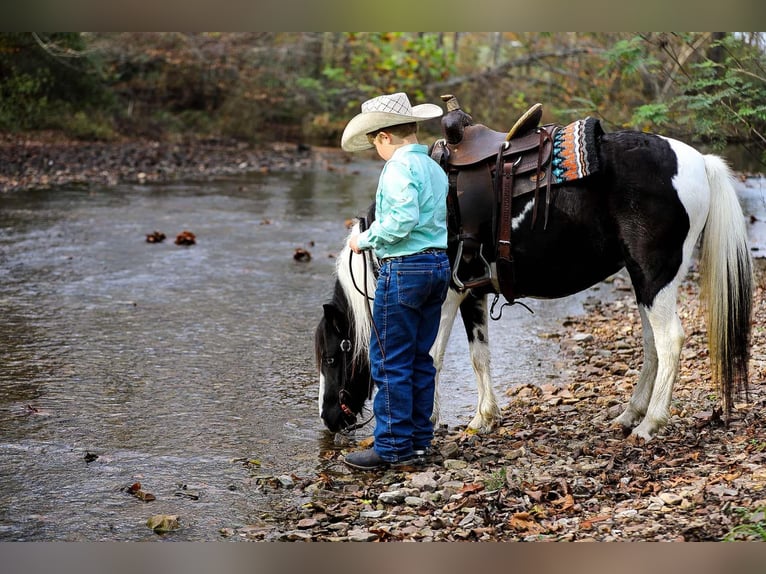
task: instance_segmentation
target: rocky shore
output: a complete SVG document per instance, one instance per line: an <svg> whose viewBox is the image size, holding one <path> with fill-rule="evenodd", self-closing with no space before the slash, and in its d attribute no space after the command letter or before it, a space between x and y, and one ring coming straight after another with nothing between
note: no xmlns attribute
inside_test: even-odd
<svg viewBox="0 0 766 574"><path fill-rule="evenodd" d="M509 389L500 426L488 435L467 434L457 429L440 429L435 442L436 456L425 466L365 473L352 472L339 460L346 451L366 446L364 440L327 453L324 470L311 477L253 475L251 486L274 499L273 513L252 524L222 529L224 538L275 541L685 541L764 540L766 529L766 429L763 414L766 403L766 334L760 326L766 322L766 264L758 259L749 401L738 403L733 421L724 425L710 378L703 323L694 273L680 291L687 337L669 425L648 445L628 440L611 423L629 397L641 360L640 323L628 284L618 277L613 287L623 294L612 302L590 301L586 316L566 318L560 330L547 336L560 341L562 377L557 383L529 384Z"/></svg>
<svg viewBox="0 0 766 574"><path fill-rule="evenodd" d="M79 142L44 133L31 136L0 135L0 192L23 189L46 188L70 184L97 185L115 185L119 183L143 183L206 178L248 172L310 168L315 158L308 146L280 143L255 147L235 141L203 140L190 140L171 142L136 140L109 142Z"/></svg>

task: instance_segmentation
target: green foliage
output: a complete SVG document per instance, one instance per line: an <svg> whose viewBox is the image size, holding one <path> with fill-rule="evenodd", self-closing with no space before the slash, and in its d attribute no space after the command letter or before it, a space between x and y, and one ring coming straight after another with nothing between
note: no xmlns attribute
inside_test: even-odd
<svg viewBox="0 0 766 574"><path fill-rule="evenodd" d="M631 124L641 129L649 130L652 125L660 125L666 123L669 117L669 108L667 104L663 103L652 103L643 105L636 108L631 119Z"/></svg>
<svg viewBox="0 0 766 574"><path fill-rule="evenodd" d="M564 123L589 115L599 117L607 129L630 127L674 136L694 144L743 143L766 151L766 35L755 33L489 33L381 32L225 33L0 33L0 130L60 129L75 137L105 139L119 134L164 137L197 135L263 141L273 139L302 139L310 143L336 145L342 128L364 100L383 92L406 91L415 103L437 100L442 93L455 93L474 120L499 130L507 129L532 103L543 102L546 122Z"/></svg>
<svg viewBox="0 0 766 574"><path fill-rule="evenodd" d="M604 52L605 64L599 73L603 77L607 77L610 73L617 72L623 76L633 76L645 69L657 66L660 62L654 57L651 52L647 52L644 40L638 36L634 36L629 38L617 41L614 46Z"/></svg>
<svg viewBox="0 0 766 574"><path fill-rule="evenodd" d="M71 114L60 114L61 122L57 125L51 122L50 127L57 127L69 136L77 139L89 141L102 140L111 140L115 138L116 134L109 119L105 117L102 113L87 113L83 111L78 111Z"/></svg>
<svg viewBox="0 0 766 574"><path fill-rule="evenodd" d="M23 73L11 74L0 85L0 130L11 131L34 128L45 115L48 107L48 100L45 94L45 84L47 83L45 71L41 71L34 75Z"/></svg>
<svg viewBox="0 0 766 574"><path fill-rule="evenodd" d="M55 33L51 34L17 33L0 33L0 126L0 130L11 131L48 128L58 123L62 115L79 111L83 112L96 108L106 109L110 102L110 95L101 82L85 53L85 43L80 33Z"/></svg>
<svg viewBox="0 0 766 574"><path fill-rule="evenodd" d="M725 55L723 61L717 62L707 58L692 65L690 78L683 91L675 100L674 104L694 112L694 116L687 116L692 123L695 117L700 118L693 124L697 131L719 146L732 139L751 139L760 140L762 148L766 149L766 77L764 73L764 55L762 51L750 48L733 36L727 36L722 40L713 44L712 48L720 48Z"/></svg>
<svg viewBox="0 0 766 574"><path fill-rule="evenodd" d="M742 541L766 541L766 507L762 507L754 510L739 508L735 509L741 518L742 522L727 533L723 540L727 542Z"/></svg>
<svg viewBox="0 0 766 574"><path fill-rule="evenodd" d="M502 467L491 474L485 481L485 488L489 491L493 491L498 490L504 487L506 483L507 475L506 467Z"/></svg>
<svg viewBox="0 0 766 574"><path fill-rule="evenodd" d="M382 33L349 33L344 35L344 66L330 65L324 68L323 73L331 89L347 91L349 86L355 86L356 97L349 102L349 107L354 108L363 100L385 92L406 91L413 100L425 100L424 87L430 83L448 78L455 71L455 54L449 51L442 45L439 34L386 32Z"/></svg>

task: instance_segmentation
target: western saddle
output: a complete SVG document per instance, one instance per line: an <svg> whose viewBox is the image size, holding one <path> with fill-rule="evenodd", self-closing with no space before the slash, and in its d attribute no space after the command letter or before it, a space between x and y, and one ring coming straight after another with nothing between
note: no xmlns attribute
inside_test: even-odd
<svg viewBox="0 0 766 574"><path fill-rule="evenodd" d="M481 124L474 123L470 115L462 110L455 95L444 95L441 99L447 103L447 112L441 120L445 137L433 145L431 155L445 170L449 179L448 205L450 242L457 244L457 253L453 264L452 281L459 290L487 288L497 294L502 293L510 305L514 303L514 276L511 238L512 224L512 199L520 195L534 192L532 227L536 224L540 188L544 186L546 199L545 222L546 228L551 197L551 163L553 152L553 136L560 127L553 125L539 125L542 115L542 104L536 104L520 117L508 133L495 131ZM476 202L491 205L491 224L487 228L471 203ZM465 263L478 261L482 272L477 272L477 267L461 273ZM461 218L461 211L471 212L471 217Z"/></svg>

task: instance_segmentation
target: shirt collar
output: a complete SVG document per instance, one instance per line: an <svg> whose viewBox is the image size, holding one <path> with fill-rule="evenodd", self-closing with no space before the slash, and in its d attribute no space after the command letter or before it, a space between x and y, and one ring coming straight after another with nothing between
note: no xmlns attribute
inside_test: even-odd
<svg viewBox="0 0 766 574"><path fill-rule="evenodd" d="M419 153L427 153L428 147L424 144L416 143L408 144L396 149L396 150L392 156L392 159L396 157L401 154L412 152Z"/></svg>

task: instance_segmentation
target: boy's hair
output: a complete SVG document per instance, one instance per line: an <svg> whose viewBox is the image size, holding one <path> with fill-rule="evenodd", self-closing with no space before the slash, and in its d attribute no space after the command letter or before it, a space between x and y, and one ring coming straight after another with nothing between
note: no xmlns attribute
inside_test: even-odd
<svg viewBox="0 0 766 574"><path fill-rule="evenodd" d="M371 135L377 135L378 132L384 131L392 134L398 137L402 138L417 133L418 127L418 122L409 122L411 123L400 124L375 130L375 132L371 132Z"/></svg>

